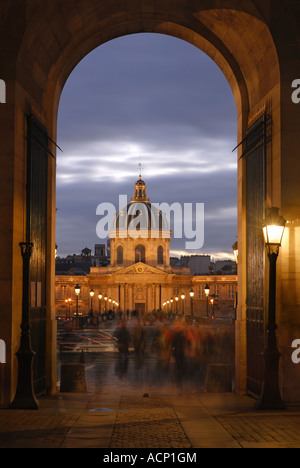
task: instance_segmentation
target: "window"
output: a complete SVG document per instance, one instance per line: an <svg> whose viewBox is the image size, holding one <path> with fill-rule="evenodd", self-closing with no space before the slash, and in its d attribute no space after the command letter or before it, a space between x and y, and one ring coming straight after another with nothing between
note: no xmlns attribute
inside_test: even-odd
<svg viewBox="0 0 300 468"><path fill-rule="evenodd" d="M123 247L121 246L120 245L117 249L117 264L119 265L123 264Z"/></svg>
<svg viewBox="0 0 300 468"><path fill-rule="evenodd" d="M157 261L158 265L163 265L164 263L164 250L162 246L159 246L157 252Z"/></svg>
<svg viewBox="0 0 300 468"><path fill-rule="evenodd" d="M135 251L135 263L141 262L145 263L145 247L142 245L137 245Z"/></svg>
<svg viewBox="0 0 300 468"><path fill-rule="evenodd" d="M228 298L231 299L235 299L236 292L236 288L235 285L231 284L232 285L228 285Z"/></svg>
<svg viewBox="0 0 300 468"><path fill-rule="evenodd" d="M65 285L61 285L60 288L60 300L65 300L67 297L67 286Z"/></svg>
<svg viewBox="0 0 300 468"><path fill-rule="evenodd" d="M199 285L197 290L198 294L198 298L201 299L201 300L206 299L205 290L204 290L206 285L204 283L203 285Z"/></svg>
<svg viewBox="0 0 300 468"><path fill-rule="evenodd" d="M212 286L212 290L211 292L217 296L221 295L220 294L220 285L218 284L216 284Z"/></svg>

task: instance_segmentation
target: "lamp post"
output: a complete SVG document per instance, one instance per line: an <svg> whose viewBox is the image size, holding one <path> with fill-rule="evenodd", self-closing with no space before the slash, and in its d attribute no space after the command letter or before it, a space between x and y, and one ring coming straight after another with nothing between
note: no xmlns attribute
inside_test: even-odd
<svg viewBox="0 0 300 468"><path fill-rule="evenodd" d="M78 309L78 305L79 295L81 291L81 289L79 285L78 284L75 286L76 302L76 318L78 318L79 313Z"/></svg>
<svg viewBox="0 0 300 468"><path fill-rule="evenodd" d="M266 347L264 353L264 370L261 394L254 407L260 410L281 410L286 408L281 398L279 386L279 361L281 355L277 347L276 331L277 327L276 322L276 264L284 232L286 221L279 213L279 209L274 207L270 209L263 225L263 231L265 243L268 250L268 254L270 266L269 277L269 302Z"/></svg>
<svg viewBox="0 0 300 468"><path fill-rule="evenodd" d="M91 314L93 317L93 298L95 294L95 293L93 289L90 290L91 304Z"/></svg>
<svg viewBox="0 0 300 468"><path fill-rule="evenodd" d="M209 299L210 289L209 285L206 285L204 290L205 292L206 297L207 301L207 317L208 319L209 307Z"/></svg>
<svg viewBox="0 0 300 468"><path fill-rule="evenodd" d="M181 294L182 304L182 315L185 315L184 308L184 304L185 294L183 293Z"/></svg>
<svg viewBox="0 0 300 468"><path fill-rule="evenodd" d="M192 317L194 315L193 306L194 305L193 302L194 294L195 294L192 288L190 292L191 304L191 313Z"/></svg>
<svg viewBox="0 0 300 468"><path fill-rule="evenodd" d="M23 278L22 301L22 311L21 334L20 346L18 351L16 354L18 362L18 376L16 393L13 401L10 405L10 409L19 409L38 410L39 404L35 394L33 382L33 361L35 353L34 352L31 345L31 332L30 309L30 298L29 294L30 278L30 262L33 246L32 242L24 242L19 244L21 249L21 253L23 261Z"/></svg>
<svg viewBox="0 0 300 468"><path fill-rule="evenodd" d="M66 304L68 304L69 305L68 310L68 312L66 314L66 320L67 318L70 319L71 313L71 305L72 299L70 298L65 300Z"/></svg>
<svg viewBox="0 0 300 468"><path fill-rule="evenodd" d="M238 242L235 242L232 247L236 263L238 266Z"/></svg>
<svg viewBox="0 0 300 468"><path fill-rule="evenodd" d="M99 302L99 311L100 321L102 320L101 315L101 305L103 296L101 292L100 292L98 296ZM97 318L97 322L98 324L98 320Z"/></svg>
<svg viewBox="0 0 300 468"><path fill-rule="evenodd" d="M212 308L212 313L211 317L213 321L214 319L214 313L215 301L215 297L217 296L213 295L212 296L210 300L210 301Z"/></svg>
<svg viewBox="0 0 300 468"><path fill-rule="evenodd" d="M107 303L108 297L105 295L104 299L105 303L105 315L107 311Z"/></svg>
<svg viewBox="0 0 300 468"><path fill-rule="evenodd" d="M178 305L179 297L177 296L175 297L176 309L176 317L178 314Z"/></svg>

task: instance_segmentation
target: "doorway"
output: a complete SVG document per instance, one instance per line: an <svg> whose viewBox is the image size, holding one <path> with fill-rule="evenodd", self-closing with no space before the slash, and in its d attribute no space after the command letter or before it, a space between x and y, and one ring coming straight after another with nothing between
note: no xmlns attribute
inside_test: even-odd
<svg viewBox="0 0 300 468"><path fill-rule="evenodd" d="M138 317L142 318L145 314L146 309L145 308L145 303L135 303L135 312L137 313L137 317Z"/></svg>

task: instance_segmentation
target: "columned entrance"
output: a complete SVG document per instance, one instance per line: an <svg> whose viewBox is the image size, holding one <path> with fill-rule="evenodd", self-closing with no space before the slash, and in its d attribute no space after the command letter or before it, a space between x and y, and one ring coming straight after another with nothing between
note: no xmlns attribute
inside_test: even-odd
<svg viewBox="0 0 300 468"><path fill-rule="evenodd" d="M146 308L145 305L145 303L135 303L135 310L137 314L137 316L142 317L144 316Z"/></svg>
<svg viewBox="0 0 300 468"><path fill-rule="evenodd" d="M0 79L6 83L6 103L0 104L1 161L0 208L0 339L6 342L6 362L3 374L4 394L0 398L7 406L14 396L18 373L15 354L19 347L22 306L22 260L18 244L25 241L28 227L28 190L35 189L32 206L35 244L38 254L31 266L35 304L31 303L33 342L38 352L35 374L37 390L53 393L56 389L56 326L54 300L55 220L55 195L57 114L61 92L68 77L79 61L96 47L114 38L133 33L146 32L166 34L186 40L209 55L221 69L227 78L235 98L238 116L237 127L238 161L238 209L239 287L236 332L236 375L237 391L242 394L249 390L249 337L256 334L255 327L259 328L259 339L264 340L265 320L263 312L268 295L267 274L268 262L264 262L265 253L261 245L260 218L266 208L276 205L288 222L287 231L278 261L277 321L280 350L282 354L280 373L283 398L287 401L300 401L300 375L291 360L291 342L300 337L300 277L296 267L300 262L300 186L299 181L300 107L291 100L292 86L300 71L299 36L300 12L296 2L251 1L224 0L221 9L219 0L197 1L180 0L176 2L140 0L125 3L109 0L105 2L36 0L17 1L2 6L0 25ZM268 144L247 152L247 137L253 125L265 114L272 121ZM33 148L29 149L27 123L31 115L42 132L34 138ZM28 154L39 159L30 188L27 183ZM132 300L132 289L128 286L124 292L125 299ZM254 275L260 276L259 289L254 292ZM263 152L265 168L255 165L255 159L262 163ZM157 290L153 294L157 301L162 301ZM35 214L42 223L34 223ZM48 179L41 183L41 174Z"/></svg>

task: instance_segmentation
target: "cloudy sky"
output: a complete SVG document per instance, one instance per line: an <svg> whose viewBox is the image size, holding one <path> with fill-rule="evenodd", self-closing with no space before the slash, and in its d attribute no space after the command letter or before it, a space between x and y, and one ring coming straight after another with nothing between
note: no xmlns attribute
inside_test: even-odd
<svg viewBox="0 0 300 468"><path fill-rule="evenodd" d="M79 252L87 246L93 250L96 243L107 243L97 237L96 228L100 218L95 212L100 203L111 203L118 209L120 195L133 196L134 184L140 174L138 164L142 161L142 175L147 185L147 194L151 201L157 203L180 203L184 210L184 204L192 204L195 228L196 203L204 205L204 245L201 249L186 250L187 238L173 239L171 245L171 255L192 254L210 254L215 258L232 258L232 245L237 237L237 155L232 150L236 145L237 121L235 104L231 90L223 74L209 57L193 46L181 40L158 34L136 34L110 41L92 52L78 65L70 76L63 91L60 103L58 126L58 143L63 151L57 154L57 225L56 240L60 256Z"/></svg>

